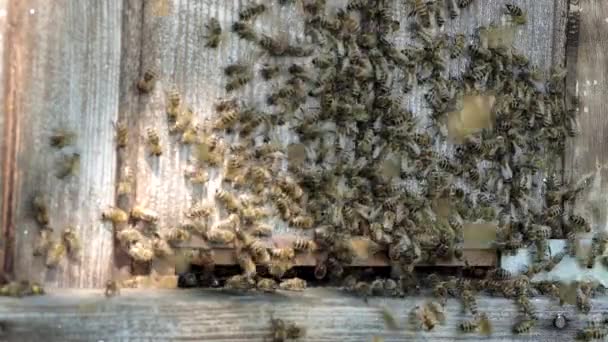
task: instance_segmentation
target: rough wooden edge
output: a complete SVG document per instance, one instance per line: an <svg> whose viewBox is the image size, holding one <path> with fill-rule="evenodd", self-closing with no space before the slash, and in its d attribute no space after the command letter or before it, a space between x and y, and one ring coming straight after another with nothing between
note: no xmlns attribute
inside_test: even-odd
<svg viewBox="0 0 608 342"><path fill-rule="evenodd" d="M12 341L31 340L59 341L76 340L90 340L93 335L96 341L137 340L258 341L269 340L271 318L278 318L301 325L308 330L302 341L370 341L375 336L382 337L384 341L476 341L481 339L489 341L573 341L578 329L585 327L586 321L593 317L598 318L608 307L607 299L595 299L589 316L580 315L572 305L560 306L556 301L545 297L531 299L540 319L529 333L514 335L512 327L521 315L513 300L479 295L477 302L481 311L486 313L492 325L492 336L484 337L478 333L462 334L458 326L463 320L472 318L470 314L464 314L459 299L449 299L445 307L446 321L428 332L415 332L407 322L410 311L431 298L420 296L400 298L388 298L372 297L365 300L334 289L311 288L301 292L278 292L274 294L229 292L218 290L122 290L119 297L104 299L103 290L49 290L46 296L20 299L0 298L0 323L3 323L5 337ZM566 329L558 330L551 324L557 314L564 314L568 319ZM400 329L391 331L386 326L382 312L391 313Z"/></svg>
<svg viewBox="0 0 608 342"><path fill-rule="evenodd" d="M2 206L0 226L5 243L3 254L0 253L1 268L8 274L13 273L14 236L15 232L14 221L14 202L13 197L16 180L16 144L18 137L19 103L16 99L17 82L21 77L22 69L19 61L24 49L28 49L23 44L23 31L18 29L18 21L20 16L11 14L25 11L25 5L23 1L14 0L8 2L7 16L8 26L6 30L4 54L4 86L4 124L2 154Z"/></svg>

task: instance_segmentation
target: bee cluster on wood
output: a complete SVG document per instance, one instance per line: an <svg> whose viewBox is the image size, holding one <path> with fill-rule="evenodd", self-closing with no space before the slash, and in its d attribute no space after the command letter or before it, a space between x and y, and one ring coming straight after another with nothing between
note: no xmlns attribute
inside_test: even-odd
<svg viewBox="0 0 608 342"><path fill-rule="evenodd" d="M207 184L211 168L221 170L223 184L212 200L197 201L183 215L183 221L170 228L158 228L159 213L136 203L129 208L110 207L102 212L102 219L113 222L117 242L136 263L149 263L155 258L174 258L176 248L196 234L211 246L233 246L242 272L225 280L224 288L236 290L303 290L307 282L299 278L282 278L296 263L297 254L317 252L316 279L340 279L345 290L364 296L400 296L418 291L419 282L412 272L416 264L463 257L463 223L481 221L498 223L495 247L506 254L533 245L535 260L523 274L514 276L499 267L468 278L431 276L425 279L437 300L416 308L411 314L418 327L431 331L440 320L447 297L459 297L471 317L460 324L462 332L490 331L487 315L477 308L475 295L483 291L515 299L523 314L512 330L517 333L530 331L538 318L529 297L540 292L567 302L569 292L581 311L588 312L595 285L581 282L568 292L554 282L530 283L530 279L539 272L551 270L564 256L575 253L576 234L592 231L587 218L572 212L573 204L587 188L590 178L564 184L550 170L550 161L563 155L567 138L579 135L576 98L567 103L564 88L566 71L556 66L545 75L521 52L492 38L500 26L479 27L473 36L442 33L446 21L467 12L473 0L407 0L408 18L397 18L393 9L383 0L353 0L329 13L323 0L301 0L307 43L298 43L258 32L253 22L269 10L268 5L254 3L241 9L230 31L265 54L259 66L240 61L224 66L226 97L215 104L216 117L198 122L196 112L186 103L176 86L167 90L166 112L170 133L192 149L191 162L183 174L193 184ZM493 94L492 126L478 130L453 143L446 134L446 117L462 110L464 96ZM56 265L63 255L78 248L73 230L66 229L61 242L49 241L48 210L42 197L33 199L35 218L43 227L36 253L46 256L48 266ZM387 256L393 271L390 278L365 281L346 274L344 268L359 259L378 254ZM242 102L234 95L258 78L280 84L265 96L265 108ZM269 244L276 219L293 228L311 231L311 237L294 239L291 246L279 248ZM163 158L164 148L158 131L150 125L144 134L147 152L151 158ZM187 251L188 262L214 272L213 248ZM219 47L225 32L218 20L211 17L206 24L205 47ZM288 159L288 147L277 138L276 129L288 130L302 150L300 163ZM599 257L603 262L608 236L600 232L594 237L587 266L592 267ZM503 9L509 27L527 24L526 10L508 3ZM160 76L156 70L146 70L135 86L141 94L151 93ZM117 186L118 197L133 193L134 172L125 165ZM408 110L408 97L419 92L429 115ZM549 238L568 238L567 249L552 256L548 252ZM118 149L128 145L127 123L116 123ZM409 45L395 43L396 32L405 29L412 37ZM59 149L74 139L65 133L50 140ZM438 200L449 202L448 216L437 214ZM456 75L449 65L465 61L467 67ZM288 336L279 321L272 321L280 336ZM108 283L108 296L118 293L118 284ZM66 175L74 172L77 160L66 163ZM222 218L212 223L210 217L218 211ZM183 280L189 286L195 286L197 278ZM291 1L278 1L283 6L293 5Z"/></svg>

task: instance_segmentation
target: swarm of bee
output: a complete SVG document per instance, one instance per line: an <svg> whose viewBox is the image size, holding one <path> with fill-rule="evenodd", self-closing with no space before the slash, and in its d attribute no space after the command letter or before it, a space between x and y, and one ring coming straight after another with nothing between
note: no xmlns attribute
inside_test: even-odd
<svg viewBox="0 0 608 342"><path fill-rule="evenodd" d="M560 298L556 283L530 284L531 277L542 271L551 271L572 248L552 256L548 252L549 238L576 240L576 234L591 231L589 220L570 209L590 182L586 179L563 185L553 174L536 183L553 157L563 154L567 138L579 134L576 103L566 104L564 90L565 70L556 66L545 80L522 52L489 39L498 27L480 27L473 36L441 33L447 19L454 19L471 8L473 0L408 0L408 23L399 21L384 0L350 0L344 8L327 11L323 0L302 1L305 32L313 44L292 42L281 36L268 35L255 30L253 21L270 10L263 3L244 6L229 29L271 58L263 60L261 68L241 61L224 66L226 98L216 101L215 117L196 123L196 115L175 86L166 92L166 109L169 133L178 135L181 143L192 146L190 164L183 174L194 184L206 184L210 168L221 169L222 185L208 200L194 203L172 227L159 227L160 218L155 210L134 204L129 208L110 207L102 213L102 219L112 222L117 242L136 262L149 263L155 258L166 258L175 254L174 248L196 235L212 246L232 246L241 272L222 281L226 289L268 291L305 289L307 282L298 278L283 279L300 255L323 250L328 254L318 259L314 274L320 280L327 277L344 278L344 266L380 254L389 260L396 277L366 281L346 277L342 288L362 296L401 296L414 291L413 267L420 263L432 264L445 259L462 258L463 222L485 221L499 222L495 247L506 254L531 245L535 251L535 262L521 275L512 275L498 267L478 279L430 277L429 284L437 300L416 308L411 315L420 329L431 330L441 321L447 297L459 297L469 318L460 324L461 331L489 333L491 329L486 313L478 309L475 297L481 290L515 299L523 317L512 329L518 334L532 329L538 317L529 298L532 289ZM449 154L436 147L448 140L442 129L449 114L462 110L465 95L495 94L491 112L493 124L449 145ZM58 241L41 244L36 250L47 255L47 266L56 265L62 256L77 250L69 232ZM250 87L256 77L276 84L263 100L265 106L243 103L236 94ZM267 240L277 223L303 231L289 246L276 246ZM304 151L301 163L291 163L286 145L279 140L276 128L287 129ZM149 155L162 158L164 145L156 128L148 127L144 135ZM425 90L422 100L429 113L427 123L407 107L406 95ZM217 19L210 18L206 24L206 47L217 49L223 29ZM508 3L503 10L511 25L526 25L526 10ZM146 71L136 85L141 93L149 93L159 80L156 72ZM587 264L592 266L605 250L608 237L597 234ZM213 254L192 252L188 257L192 263L213 269ZM131 194L133 178L125 171L118 185L118 195ZM39 199L33 206L38 224L48 225L47 210ZM577 294L580 311L589 311L589 290L582 285ZM393 42L394 33L404 28L410 33L411 43L402 47ZM448 71L451 61L467 61L465 70L457 78ZM126 124L117 125L117 146L126 147ZM449 199L449 215L438 215L438 199ZM60 148L72 142L68 137L51 139L51 145ZM291 57L289 64L275 63L279 57ZM183 282L194 285L198 280L190 277ZM269 274L257 272L262 266Z"/></svg>

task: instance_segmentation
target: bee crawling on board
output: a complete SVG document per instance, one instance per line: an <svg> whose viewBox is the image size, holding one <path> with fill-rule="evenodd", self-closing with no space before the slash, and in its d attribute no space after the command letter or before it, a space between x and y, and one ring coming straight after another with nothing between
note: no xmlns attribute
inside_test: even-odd
<svg viewBox="0 0 608 342"><path fill-rule="evenodd" d="M163 149L160 142L160 138L158 133L156 129L152 127L148 127L146 131L146 144L148 148L149 155L158 157L162 155L163 151Z"/></svg>
<svg viewBox="0 0 608 342"><path fill-rule="evenodd" d="M63 179L67 177L72 175L76 176L79 174L80 166L80 154L75 152L63 156L63 157L58 166L59 169L56 175L59 179Z"/></svg>
<svg viewBox="0 0 608 342"><path fill-rule="evenodd" d="M58 149L61 149L67 146L73 145L76 139L76 133L69 130L63 129L57 129L50 137L50 146L54 147Z"/></svg>
<svg viewBox="0 0 608 342"><path fill-rule="evenodd" d="M119 123L114 122L113 124L115 128L116 132L115 141L116 139L116 144L117 148L126 148L129 140L128 139L128 127L126 123L127 122L117 122Z"/></svg>
<svg viewBox="0 0 608 342"><path fill-rule="evenodd" d="M53 241L47 251L46 256L45 265L49 268L53 268L57 267L63 258L66 254L67 249L65 245L62 241Z"/></svg>
<svg viewBox="0 0 608 342"><path fill-rule="evenodd" d="M43 287L39 284L34 282L26 281L13 281L0 286L0 296L17 297L31 296L44 295L45 291Z"/></svg>
<svg viewBox="0 0 608 342"><path fill-rule="evenodd" d="M222 28L219 22L216 18L210 18L205 25L207 32L207 34L203 37L207 40L205 46L211 48L217 48L221 42L222 32Z"/></svg>
<svg viewBox="0 0 608 342"><path fill-rule="evenodd" d="M159 219L159 214L155 211L151 209L145 207L141 205L134 205L130 212L130 217L134 220L138 220L143 221L149 223L156 223Z"/></svg>
<svg viewBox="0 0 608 342"><path fill-rule="evenodd" d="M279 287L281 290L294 291L302 291L306 288L307 284L305 280L298 278L290 278L292 279L287 279L280 282Z"/></svg>
<svg viewBox="0 0 608 342"><path fill-rule="evenodd" d="M158 74L156 70L152 69L147 69L143 74L139 81L137 83L137 87L140 93L145 94L146 94L150 93L153 89L157 79L158 79Z"/></svg>
<svg viewBox="0 0 608 342"><path fill-rule="evenodd" d="M53 229L49 227L45 227L40 230L35 244L33 250L33 256L42 256L46 255L51 246L52 242Z"/></svg>
<svg viewBox="0 0 608 342"><path fill-rule="evenodd" d="M512 4L507 4L505 5L506 9L506 13L510 16L513 23L517 25L525 25L527 21L527 17L526 12L519 7L519 6Z"/></svg>
<svg viewBox="0 0 608 342"><path fill-rule="evenodd" d="M232 27L232 31L237 34L240 38L251 42L255 42L258 38L257 34L250 23L242 21L238 21L233 23Z"/></svg>
<svg viewBox="0 0 608 342"><path fill-rule="evenodd" d="M82 247L82 245L78 236L76 233L75 228L70 226L64 229L61 235L62 241L66 248L68 255L72 257L76 257L80 251Z"/></svg>
<svg viewBox="0 0 608 342"><path fill-rule="evenodd" d="M284 320L271 318L271 342L282 342L286 341L290 339L298 339L305 336L306 331L303 327L299 326L294 323L290 322L285 322Z"/></svg>
<svg viewBox="0 0 608 342"><path fill-rule="evenodd" d="M38 194L33 197L32 202L32 209L36 220L40 225L45 226L49 223L49 211L47 202L47 198L42 194Z"/></svg>
<svg viewBox="0 0 608 342"><path fill-rule="evenodd" d="M106 221L110 221L115 225L121 224L127 222L129 218L129 214L125 211L117 207L110 207L102 212L101 217L102 220Z"/></svg>
<svg viewBox="0 0 608 342"><path fill-rule="evenodd" d="M113 280L108 280L105 287L104 291L104 295L108 298L110 298L116 296L120 294L120 288L119 283Z"/></svg>
<svg viewBox="0 0 608 342"><path fill-rule="evenodd" d="M253 19L266 11L267 9L266 5L262 4L252 4L239 11L239 20L243 21L247 21Z"/></svg>

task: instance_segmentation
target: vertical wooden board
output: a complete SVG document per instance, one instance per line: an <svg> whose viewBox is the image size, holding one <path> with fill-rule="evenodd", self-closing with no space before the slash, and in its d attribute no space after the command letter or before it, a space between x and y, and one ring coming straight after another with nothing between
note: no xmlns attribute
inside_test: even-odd
<svg viewBox="0 0 608 342"><path fill-rule="evenodd" d="M605 230L608 222L608 199L605 194L608 184L605 180L608 155L605 147L608 143L608 123L606 116L608 109L606 102L608 95L608 60L606 52L608 45L608 3L604 1L580 1L580 29L576 54L568 55L568 63L577 63L568 70L575 70L575 75L569 75L570 82L574 83L574 96L578 96L580 103L578 109L581 134L574 139L566 152L565 165L565 180L577 181L586 175L595 173L596 176L588 192L578 201L574 211L579 214L587 216L596 230Z"/></svg>
<svg viewBox="0 0 608 342"><path fill-rule="evenodd" d="M7 104L5 101L5 94L7 75L9 72L9 66L6 62L7 60L6 56L11 52L7 45L8 23L8 0L0 0L0 131L2 134L0 137L0 167L6 159L7 136L5 132L6 126L5 118L7 110ZM6 240L7 227L4 223L3 195L5 186L3 180L0 180L0 275L5 272L4 268Z"/></svg>
<svg viewBox="0 0 608 342"><path fill-rule="evenodd" d="M100 222L100 207L113 202L115 159L112 124L118 110L118 82L121 41L120 37L122 2L59 1L29 0L19 1L11 15L15 17L17 41L11 48L16 50L10 63L16 71L10 85L16 87L8 92L13 97L14 109L17 130L16 148L15 183L12 197L15 207L14 216L8 219L15 227L14 271L16 278L44 282L47 286L68 287L97 287L107 280L111 265L112 245L111 233ZM55 239L67 225L75 226L82 243L82 252L73 260L64 259L56 269L46 269L43 259L32 256L32 247L39 229L31 214L31 198L39 191L49 198L50 226L55 229ZM80 153L80 173L62 180L56 177L58 163L65 153ZM56 128L67 128L77 133L75 146L67 147L60 151L49 147L49 135Z"/></svg>

